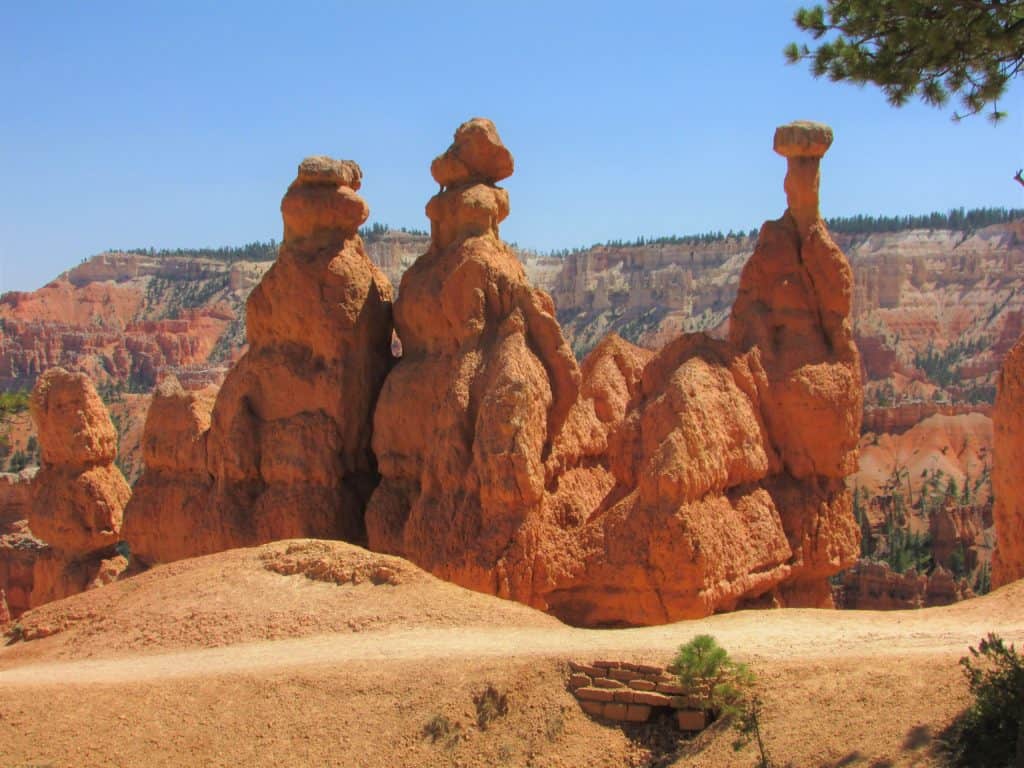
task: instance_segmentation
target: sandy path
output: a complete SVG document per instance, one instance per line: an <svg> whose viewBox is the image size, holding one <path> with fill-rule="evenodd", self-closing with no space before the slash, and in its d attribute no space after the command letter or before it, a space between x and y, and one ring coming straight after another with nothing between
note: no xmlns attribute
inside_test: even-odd
<svg viewBox="0 0 1024 768"><path fill-rule="evenodd" d="M586 630L569 628L505 627L427 628L336 634L165 653L30 664L0 671L0 687L60 683L107 683L211 676L366 661L551 656L592 658L613 653L658 660L666 660L680 643L698 633L710 633L739 657L784 661L795 658L808 660L960 653L995 628L1009 641L1024 642L1024 621L993 622L991 611L951 611L947 609L897 613L796 610L765 612L743 612L659 627L622 630Z"/></svg>

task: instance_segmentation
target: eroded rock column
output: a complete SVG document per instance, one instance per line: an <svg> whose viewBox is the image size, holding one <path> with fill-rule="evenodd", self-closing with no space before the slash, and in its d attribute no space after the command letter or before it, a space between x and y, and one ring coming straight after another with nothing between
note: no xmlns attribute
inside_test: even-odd
<svg viewBox="0 0 1024 768"><path fill-rule="evenodd" d="M498 225L509 213L508 193L496 184L513 172L513 160L490 120L475 118L460 126L449 149L434 160L430 171L442 189L425 207L431 223L431 246L404 274L395 308L395 323L404 355L385 383L375 415L373 445L383 477L366 511L370 548L407 557L436 574L467 587L529 601L530 589L521 535L527 520L538 510L545 488L545 458L577 395L579 371L558 327L550 297L530 287L521 264L499 237Z"/></svg>
<svg viewBox="0 0 1024 768"><path fill-rule="evenodd" d="M391 366L391 285L367 257L358 230L368 217L368 204L358 195L362 174L357 163L320 156L305 159L281 203L285 234L278 258L247 301L247 352L229 373L209 414L196 399L171 387L156 398L146 424L147 467L127 513L126 536L140 561L154 563L292 537L336 538L364 544L363 508L377 480L376 463L370 449L372 413L383 380Z"/></svg>
<svg viewBox="0 0 1024 768"><path fill-rule="evenodd" d="M759 392L769 443L778 454L784 471L766 486L780 510L786 533L795 554L792 575L781 592L790 605L826 606L832 603L825 577L854 562L859 552L859 538L844 478L855 470L863 394L859 360L850 322L853 279L849 264L830 236L818 210L819 163L832 142L832 129L819 123L795 122L776 129L774 150L788 159L785 185L788 207L781 220L765 222L754 253L743 270L730 321L730 340L741 352L756 348L767 375L767 386Z"/></svg>
<svg viewBox="0 0 1024 768"><path fill-rule="evenodd" d="M72 374L60 368L51 368L38 379L30 399L31 415L37 429L42 466L31 482L31 499L28 521L32 534L50 546L53 555L39 558L34 565L31 605L35 606L81 591L89 586L103 570L103 582L124 568L126 563L114 550L120 538L123 511L131 492L121 472L114 464L117 453L117 434L104 405L88 377L83 373Z"/></svg>
<svg viewBox="0 0 1024 768"><path fill-rule="evenodd" d="M992 587L998 587L1024 577L1024 380L1024 338L1016 343L1006 358L999 376L995 408L993 412L994 450L992 472L993 491L995 498L993 511L996 539L996 546L992 563Z"/></svg>

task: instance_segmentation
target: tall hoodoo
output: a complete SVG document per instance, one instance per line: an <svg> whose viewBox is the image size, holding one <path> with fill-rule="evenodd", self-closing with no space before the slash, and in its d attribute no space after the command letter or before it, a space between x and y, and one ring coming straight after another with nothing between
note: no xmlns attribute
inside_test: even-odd
<svg viewBox="0 0 1024 768"><path fill-rule="evenodd" d="M775 148L788 159L787 212L763 226L755 252L743 271L727 342L689 333L653 354L610 336L578 366L560 331L550 296L529 286L522 266L498 234L510 203L499 183L515 166L491 121L475 118L458 127L452 144L430 167L441 189L427 204L432 244L404 275L393 317L404 355L392 368L390 289L365 256L356 230L366 217L356 164L322 158L305 160L282 203L286 235L278 261L249 298L249 350L226 380L211 413L206 400L167 381L155 397L144 436L147 466L128 511L126 534L139 556L148 563L297 535L362 540L365 502L365 537L372 549L401 555L463 586L519 600L584 625L651 624L757 604L830 605L827 577L856 560L860 540L843 480L855 467L861 403L860 366L850 327L852 272L818 215L818 165L831 140L830 128L806 122L781 127Z"/></svg>
<svg viewBox="0 0 1024 768"><path fill-rule="evenodd" d="M992 587L998 587L1024 577L1024 474L1021 470L1024 465L1024 337L1015 344L1005 359L999 378L995 408L993 412L994 449L993 453L992 480L995 499L993 511L996 539L996 545L992 563Z"/></svg>
<svg viewBox="0 0 1024 768"><path fill-rule="evenodd" d="M364 541L363 509L378 476L370 447L372 413L378 391L391 365L391 285L366 255L358 230L370 211L358 193L362 173L357 163L320 156L304 159L281 204L285 235L277 260L247 301L247 352L227 376L208 417L201 403L171 385L156 398L145 428L148 463L128 510L125 535L142 562L152 563L290 537L305 536ZM169 443L184 435L191 448L172 460L182 450Z"/></svg>
<svg viewBox="0 0 1024 768"><path fill-rule="evenodd" d="M549 297L527 285L521 266L498 237L498 225L508 213L508 195L495 183L512 172L512 160L489 120L475 119L458 128L453 145L433 162L432 171L442 189L426 206L432 226L432 246L404 275L394 315L405 354L385 383L375 416L373 444L383 477L367 508L370 547L406 556L437 574L469 587L517 599L586 625L659 623L763 601L795 605L829 605L827 576L856 560L859 540L842 480L854 467L860 400L859 363L848 320L852 285L849 266L829 238L817 211L817 165L832 135L827 127L800 123L780 129L777 146L792 162L786 185L790 208L780 221L765 224L757 251L743 275L729 343L686 334L653 355L612 336L600 344L579 369L560 333Z"/></svg>
<svg viewBox="0 0 1024 768"><path fill-rule="evenodd" d="M395 325L403 347L403 357L386 381L375 414L373 445L383 477L366 511L370 548L406 556L437 574L475 589L527 599L515 583L520 566L507 562L518 557L514 544L526 520L538 511L545 487L545 458L577 395L579 374L576 362L558 327L550 297L530 287L521 264L499 237L498 225L509 213L508 193L495 184L512 173L513 160L490 121L476 117L460 126L449 149L434 160L430 171L443 189L426 204L431 225L431 246L403 276L395 309Z"/></svg>
<svg viewBox="0 0 1024 768"><path fill-rule="evenodd" d="M833 140L830 127L802 120L776 129L774 150L788 159L785 189L789 208L781 219L764 223L756 248L741 275L737 298L730 319L730 341L741 351L757 349L769 383L760 396L769 441L780 457L784 470L768 488L780 507L787 536L794 551L793 578L786 590L801 592L800 603L830 603L825 577L853 561L859 552L858 535L844 478L855 471L863 394L859 359L850 323L853 277L847 260L832 240L818 210L819 164Z"/></svg>
<svg viewBox="0 0 1024 768"><path fill-rule="evenodd" d="M819 163L833 138L830 128L816 123L793 123L777 130L774 148L789 161L785 187L789 207L781 219L764 224L755 252L745 267L731 316L729 342L719 342L700 334L682 335L645 362L620 423L611 426L604 465L613 477L595 508L579 508L572 498L585 496L566 482L583 472L600 481L601 458L558 478L571 492L553 494L550 501L562 518L588 521L568 537L582 567L562 558L545 569L553 577L541 587L541 599L558 615L581 624L643 624L693 617L746 604L831 605L827 577L855 561L860 547L844 477L855 469L862 394L858 359L849 321L853 275L843 255L832 242L818 212ZM584 372L606 368L586 361ZM599 347L591 356L606 356L608 349ZM592 388L585 376L583 390Z"/></svg>

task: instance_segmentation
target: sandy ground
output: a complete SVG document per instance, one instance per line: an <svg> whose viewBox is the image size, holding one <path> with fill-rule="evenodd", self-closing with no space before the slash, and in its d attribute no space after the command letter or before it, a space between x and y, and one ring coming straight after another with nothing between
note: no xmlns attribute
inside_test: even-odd
<svg viewBox="0 0 1024 768"><path fill-rule="evenodd" d="M780 766L937 766L936 737L968 701L958 662L965 649L991 630L1018 644L1024 643L1024 581L955 606L909 612L748 611L652 628L621 630L575 630L528 608L444 584L405 562L336 543L281 542L165 566L109 587L42 607L22 617L22 632L53 635L0 648L0 767L26 764L61 766L753 766L753 750L732 751L730 731L716 726L689 743L661 724L624 727L602 724L584 715L566 690L567 662L611 656L640 662L667 663L678 645L701 632L711 633L736 657L752 664L765 705L764 727L772 756ZM481 728L472 701L488 684L509 695L509 714ZM448 734L434 741L423 728L444 718Z"/></svg>

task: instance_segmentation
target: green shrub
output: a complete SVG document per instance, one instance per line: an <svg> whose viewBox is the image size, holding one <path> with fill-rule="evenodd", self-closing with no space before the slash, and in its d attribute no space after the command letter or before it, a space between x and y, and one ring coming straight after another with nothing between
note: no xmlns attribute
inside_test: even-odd
<svg viewBox="0 0 1024 768"><path fill-rule="evenodd" d="M22 412L28 409L29 405L29 393L26 389L20 391L0 392L0 414L14 414Z"/></svg>
<svg viewBox="0 0 1024 768"><path fill-rule="evenodd" d="M754 676L746 665L733 661L712 635L699 635L680 647L675 658L668 668L670 672L677 675L682 685L689 688L704 687L708 689L711 708L724 715L738 715L742 710L742 702L745 692L754 681Z"/></svg>
<svg viewBox="0 0 1024 768"><path fill-rule="evenodd" d="M1024 659L1012 645L1007 646L1000 637L991 633L975 647L969 648L970 655L960 659L974 701L952 726L946 739L950 765L959 768L1010 768L1024 764Z"/></svg>

